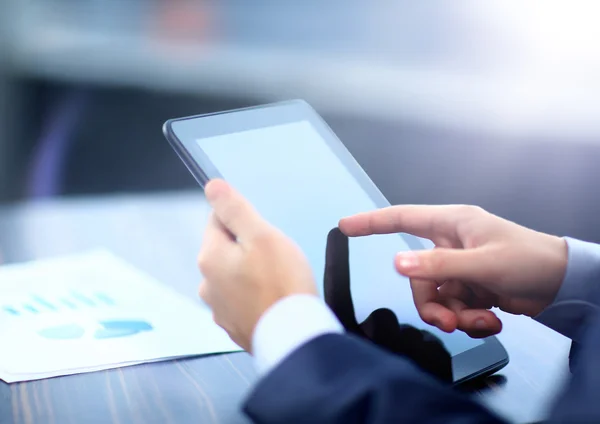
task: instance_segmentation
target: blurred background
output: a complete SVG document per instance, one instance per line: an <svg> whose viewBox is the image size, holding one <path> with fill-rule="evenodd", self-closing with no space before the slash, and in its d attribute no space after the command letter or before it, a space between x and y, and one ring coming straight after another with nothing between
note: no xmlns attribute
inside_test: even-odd
<svg viewBox="0 0 600 424"><path fill-rule="evenodd" d="M306 99L325 119L393 203L471 203L539 230L600 242L600 48L599 3L595 1L483 1L233 0L0 0L0 203L10 203L62 197L119 195L200 189L163 138L161 127L165 119L294 98Z"/></svg>

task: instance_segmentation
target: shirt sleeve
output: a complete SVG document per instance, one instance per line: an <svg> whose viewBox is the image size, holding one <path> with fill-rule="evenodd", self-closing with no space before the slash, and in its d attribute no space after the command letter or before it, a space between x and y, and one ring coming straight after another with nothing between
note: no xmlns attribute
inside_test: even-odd
<svg viewBox="0 0 600 424"><path fill-rule="evenodd" d="M315 338L328 333L343 333L344 329L331 310L319 297L311 295L292 295L278 301L265 312L257 323L252 339L252 349L256 367L260 376L264 375L274 368L289 355L304 344Z"/></svg>
<svg viewBox="0 0 600 424"><path fill-rule="evenodd" d="M538 315L535 320L577 342L580 340L585 322L600 310L600 245L565 237L568 247L568 262L565 277L554 302Z"/></svg>

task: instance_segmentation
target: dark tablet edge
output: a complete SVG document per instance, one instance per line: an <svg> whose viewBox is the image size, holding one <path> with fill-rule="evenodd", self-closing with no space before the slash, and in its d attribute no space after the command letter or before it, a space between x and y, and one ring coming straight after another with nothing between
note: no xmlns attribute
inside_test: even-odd
<svg viewBox="0 0 600 424"><path fill-rule="evenodd" d="M459 386L477 379L481 379L496 373L509 364L510 358L507 351L498 339L494 336L485 339L484 343L455 356L452 358L454 378L454 385Z"/></svg>

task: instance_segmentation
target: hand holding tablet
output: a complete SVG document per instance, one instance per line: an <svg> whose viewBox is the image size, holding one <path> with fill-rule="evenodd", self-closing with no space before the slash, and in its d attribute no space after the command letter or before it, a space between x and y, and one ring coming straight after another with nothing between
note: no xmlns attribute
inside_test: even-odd
<svg viewBox="0 0 600 424"><path fill-rule="evenodd" d="M326 235L344 217L388 207L391 205L327 125L312 108L302 101L293 101L258 107L168 121L164 128L167 139L202 187L211 179L220 178L229 182L255 209L262 219L281 231L298 245L307 257L315 281L322 279L325 262ZM508 355L496 337L475 339L460 331L448 333L423 321L414 303L409 278L399 274L393 265L397 253L428 249L434 246L425 234L410 234L408 229L402 233L382 234L370 237L351 237L350 244L351 291L357 321L362 322L375 310L385 308L391 310L401 323L431 332L441 340L452 357L453 379L457 384L478 375L494 372L508 364Z"/></svg>
<svg viewBox="0 0 600 424"><path fill-rule="evenodd" d="M557 294L565 275L568 257L566 240L534 231L493 215L477 207L460 205L440 206L412 206L395 206L353 216L342 220L339 227L349 236L364 236L389 233L406 232L430 239L436 244L437 249L420 252L402 252L397 255L395 265L398 272L410 278L414 300L421 317L424 321L445 331L461 330L473 337L485 337L499 333L503 325L490 309L496 307L508 313L535 317L551 304Z"/></svg>
<svg viewBox="0 0 600 424"><path fill-rule="evenodd" d="M293 295L316 295L317 291L309 264L302 252L294 243L277 229L264 220L244 198L224 181L212 180L206 189L206 197L214 210L206 229L202 246L198 258L198 265L205 279L200 285L199 292L202 299L212 308L214 321L228 333L232 340L248 352L252 352L252 336L257 323L266 310L282 298Z"/></svg>

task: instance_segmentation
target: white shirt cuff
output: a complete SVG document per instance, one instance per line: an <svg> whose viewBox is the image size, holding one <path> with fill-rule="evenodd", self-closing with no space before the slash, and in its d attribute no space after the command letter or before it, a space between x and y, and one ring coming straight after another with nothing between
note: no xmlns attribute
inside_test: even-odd
<svg viewBox="0 0 600 424"><path fill-rule="evenodd" d="M278 301L265 312L257 323L252 339L252 349L256 367L260 376L264 375L274 368L290 354L305 343L319 336L329 333L342 333L344 329L328 306L318 296L302 294L286 297Z"/></svg>

